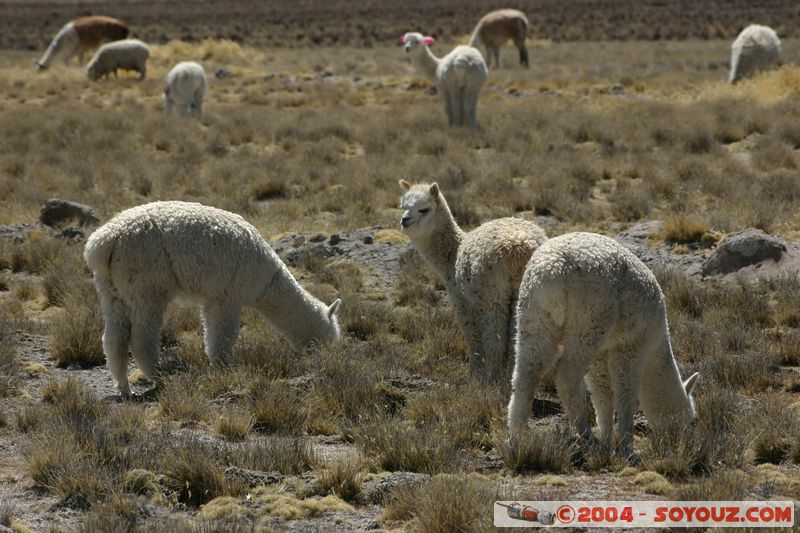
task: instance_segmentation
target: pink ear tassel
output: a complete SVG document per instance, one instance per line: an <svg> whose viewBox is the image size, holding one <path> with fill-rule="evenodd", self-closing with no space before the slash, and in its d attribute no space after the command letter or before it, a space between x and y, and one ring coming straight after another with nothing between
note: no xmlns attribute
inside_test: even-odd
<svg viewBox="0 0 800 533"><path fill-rule="evenodd" d="M435 40L431 37L424 37L423 39L423 43L427 45L433 44Z"/></svg>
<svg viewBox="0 0 800 533"><path fill-rule="evenodd" d="M400 42L403 43L405 43L406 39L406 36L404 35L403 34L400 38Z"/></svg>

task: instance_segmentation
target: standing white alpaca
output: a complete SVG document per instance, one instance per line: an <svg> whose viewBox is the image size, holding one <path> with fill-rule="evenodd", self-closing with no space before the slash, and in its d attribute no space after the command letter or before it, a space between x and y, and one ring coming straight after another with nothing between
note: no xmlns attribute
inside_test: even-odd
<svg viewBox="0 0 800 533"><path fill-rule="evenodd" d="M203 67L196 62L187 61L179 63L173 67L167 76L164 91L162 96L164 104L165 113L169 114L173 112L182 117L189 115L199 117L202 113L202 106L206 83L206 77Z"/></svg>
<svg viewBox="0 0 800 533"><path fill-rule="evenodd" d="M402 179L400 184L406 192L401 200L402 215L401 228L429 266L444 283L457 313L462 331L469 349L470 375L500 379L507 377L514 326L512 318L516 303L518 288L527 262L534 250L546 240L546 233L535 223L516 218L504 218L487 222L467 234L459 228L437 183L411 185Z"/></svg>
<svg viewBox="0 0 800 533"><path fill-rule="evenodd" d="M93 273L105 320L103 347L109 369L116 380L119 391L125 398L131 396L127 374L128 348L145 376L158 383L156 366L159 356L160 332L167 303L177 298L185 299L202 305L205 351L211 363L223 363L230 359L238 332L242 307L249 306L257 309L265 320L298 350L315 343L331 343L339 339L339 328L336 317L341 301L337 300L330 306L325 305L302 288L255 228L238 215L196 203L170 201L149 203L123 211L93 233L85 244L84 257Z"/></svg>
<svg viewBox="0 0 800 533"><path fill-rule="evenodd" d="M488 76L488 71L485 61L478 50L470 46L458 46L442 58L436 58L427 46L435 40L416 32L408 32L401 37L406 53L410 54L414 63L420 71L430 79L434 80L444 100L446 114L450 125L465 125L477 130L476 108L480 91Z"/></svg>
<svg viewBox="0 0 800 533"><path fill-rule="evenodd" d="M529 67L528 52L525 46L525 41L529 27L529 23L525 14L515 9L501 9L490 12L481 18L470 37L469 46L474 46L479 40L486 48L486 62L490 67L494 56L496 69L500 67L499 51L501 46L506 43L509 39L513 41L519 52L519 63L525 67Z"/></svg>
<svg viewBox="0 0 800 533"><path fill-rule="evenodd" d="M592 434L584 410L582 381L585 376L595 410L601 441L611 443L615 411L617 416L621 451L626 454L632 450L634 411L638 401L656 433L684 427L694 416L694 405L690 395L698 376L697 372L682 383L671 347L664 296L652 272L632 253L610 238L593 233L571 233L548 240L531 256L520 287L517 320L516 362L512 381L513 391L509 405L508 424L513 442L527 425L535 392L543 375L554 367L556 388L569 420L584 437Z"/></svg>
<svg viewBox="0 0 800 533"><path fill-rule="evenodd" d="M751 77L762 71L772 69L779 63L780 55L780 41L775 31L769 27L755 24L748 26L741 32L733 43L731 48L730 83L735 83L745 78Z"/></svg>

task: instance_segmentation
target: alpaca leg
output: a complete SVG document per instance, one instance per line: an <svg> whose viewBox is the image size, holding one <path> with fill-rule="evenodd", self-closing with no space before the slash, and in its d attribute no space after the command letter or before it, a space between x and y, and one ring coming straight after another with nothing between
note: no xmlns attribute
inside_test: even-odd
<svg viewBox="0 0 800 533"><path fill-rule="evenodd" d="M203 102L204 94L204 89L199 89L201 90L196 91L194 97L194 115L198 117L202 115Z"/></svg>
<svg viewBox="0 0 800 533"><path fill-rule="evenodd" d="M155 300L131 310L131 334L130 349L138 367L148 379L158 384L160 380L158 375L157 366L160 350L160 335L166 306L164 302Z"/></svg>
<svg viewBox="0 0 800 533"><path fill-rule="evenodd" d="M448 98L450 111L449 120L449 125L453 126L462 124L461 109L462 111L462 101L460 89L448 90L446 97Z"/></svg>
<svg viewBox="0 0 800 533"><path fill-rule="evenodd" d="M173 105L171 100L167 93L163 93L162 97L163 99L164 108L165 114L169 114L168 115L172 113Z"/></svg>
<svg viewBox="0 0 800 533"><path fill-rule="evenodd" d="M614 411L613 398L608 371L608 365L605 358L601 358L594 363L590 368L586 378L587 385L595 411L600 439L603 444L610 446L613 433L613 417Z"/></svg>
<svg viewBox="0 0 800 533"><path fill-rule="evenodd" d="M241 307L237 305L213 304L206 304L202 310L202 316L204 328L204 335L205 351L210 363L214 365L224 365L230 362L232 356L234 344L239 332Z"/></svg>
<svg viewBox="0 0 800 533"><path fill-rule="evenodd" d="M512 381L512 393L508 408L508 424L512 441L526 428L536 390L543 375L558 361L557 342L549 333L547 329L539 327L534 332L522 331L518 333L515 366Z"/></svg>
<svg viewBox="0 0 800 533"><path fill-rule="evenodd" d="M591 433L586 417L582 383L584 377L592 364L597 360L606 344L611 328L611 320L609 316L604 324L599 318L604 316L602 312L590 305L586 312L591 316L598 317L598 321L587 327L577 329L567 324L565 328L566 332L563 344L563 353L555 376L556 386L559 397L564 404L565 410L570 422L575 426L582 436L589 437ZM596 306L600 307L604 300L598 300Z"/></svg>
<svg viewBox="0 0 800 533"><path fill-rule="evenodd" d="M469 87L465 91L463 116L466 125L473 129L479 129L476 117L476 109L480 88Z"/></svg>
<svg viewBox="0 0 800 533"><path fill-rule="evenodd" d="M506 372L508 355L509 339L508 334L509 330L510 314L508 305L484 308L482 314L483 322L481 330L485 364L487 375L494 383L508 376Z"/></svg>
<svg viewBox="0 0 800 533"><path fill-rule="evenodd" d="M529 63L528 52L525 46L524 41L524 37L522 42L517 44L519 52L519 56L520 64L527 68L529 67Z"/></svg>
<svg viewBox="0 0 800 533"><path fill-rule="evenodd" d="M622 350L609 360L609 370L610 380L618 426L620 452L623 456L627 456L632 452L634 421L633 422L641 379L641 365L638 360L638 349L633 347Z"/></svg>
<svg viewBox="0 0 800 533"><path fill-rule="evenodd" d="M481 331L478 320L479 314L476 310L461 298L453 298L453 302L462 332L469 351L469 374L473 379L483 376L485 351L482 342Z"/></svg>
<svg viewBox="0 0 800 533"><path fill-rule="evenodd" d="M555 383L559 398L563 405L569 424L584 438L591 438L591 429L589 425L585 410L583 387L583 379L586 373L586 367L576 360L572 355L574 347L565 345L563 354L555 371Z"/></svg>
<svg viewBox="0 0 800 533"><path fill-rule="evenodd" d="M129 356L128 351L130 339L131 326L127 308L121 300L114 298L96 282L103 312L105 325L102 341L107 367L117 383L118 392L126 399L131 395L127 372L127 368Z"/></svg>

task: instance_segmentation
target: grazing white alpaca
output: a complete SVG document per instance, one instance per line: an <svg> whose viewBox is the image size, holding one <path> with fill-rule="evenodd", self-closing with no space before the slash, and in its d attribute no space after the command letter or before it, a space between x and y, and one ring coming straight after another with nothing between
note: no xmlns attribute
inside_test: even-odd
<svg viewBox="0 0 800 533"><path fill-rule="evenodd" d="M697 372L683 383L671 349L664 296L652 272L634 255L611 238L591 233L571 233L547 240L531 257L520 287L517 315L516 362L512 382L513 390L508 410L508 423L513 441L526 426L535 392L542 376L554 367L556 388L569 420L583 436L589 436L591 432L584 410L582 381L585 376L595 410L601 440L610 444L615 411L619 427L620 446L623 453L630 452L633 439L633 415L638 401L655 431L662 432L684 425L694 417L694 406L690 394L696 382Z"/></svg>
<svg viewBox="0 0 800 533"><path fill-rule="evenodd" d="M93 233L85 244L84 257L93 273L105 320L103 346L109 368L122 396L131 396L127 375L128 348L145 376L158 383L156 366L159 356L160 332L167 303L179 297L202 305L205 351L211 363L224 363L230 358L238 332L242 307L249 306L258 310L264 319L298 350L315 343L332 343L340 338L336 315L341 303L338 299L330 306L325 305L303 289L254 227L238 215L196 203L170 201L149 203L123 211Z"/></svg>
<svg viewBox="0 0 800 533"><path fill-rule="evenodd" d="M165 89L162 96L164 104L165 113L169 114L173 112L182 117L189 115L199 117L202 113L202 106L206 83L206 77L203 67L195 62L186 61L179 63L173 67L167 76L165 84Z"/></svg>
<svg viewBox="0 0 800 533"><path fill-rule="evenodd" d="M738 35L731 48L730 83L735 83L745 78L754 76L759 72L773 68L778 64L780 57L780 41L775 31L769 27L755 24L748 26Z"/></svg>
<svg viewBox="0 0 800 533"><path fill-rule="evenodd" d="M443 58L436 58L427 46L435 40L416 32L408 32L401 37L406 53L410 54L413 61L420 71L435 82L444 99L445 109L450 125L465 125L478 130L476 110L479 93L488 76L488 71L485 61L478 50L470 46L458 46Z"/></svg>
<svg viewBox="0 0 800 533"><path fill-rule="evenodd" d="M474 29L469 41L469 46L474 46L478 40L486 47L486 62L490 67L494 56L496 69L500 67L499 51L501 46L506 43L509 39L513 41L519 52L519 63L525 67L529 67L528 52L525 46L525 40L529 27L529 23L525 14L515 9L499 9L491 12L482 17Z"/></svg>
<svg viewBox="0 0 800 533"><path fill-rule="evenodd" d="M411 185L402 179L400 184L406 192L401 200L402 215L401 229L410 239L425 261L446 286L450 299L456 310L462 331L469 349L470 375L498 379L507 377L506 369L510 358L514 324L512 318L516 303L518 288L527 262L534 250L546 240L546 233L535 223L516 218L504 218L487 222L467 234L459 228L437 183Z"/></svg>

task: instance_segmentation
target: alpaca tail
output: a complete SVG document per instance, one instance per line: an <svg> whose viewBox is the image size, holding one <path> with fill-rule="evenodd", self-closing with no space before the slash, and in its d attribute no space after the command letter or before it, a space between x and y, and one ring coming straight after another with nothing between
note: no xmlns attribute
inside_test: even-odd
<svg viewBox="0 0 800 533"><path fill-rule="evenodd" d="M84 249L84 259L91 271L97 274L106 275L110 273L110 264L114 250L116 246L117 236L111 227L107 226L103 226L94 232L88 239Z"/></svg>

